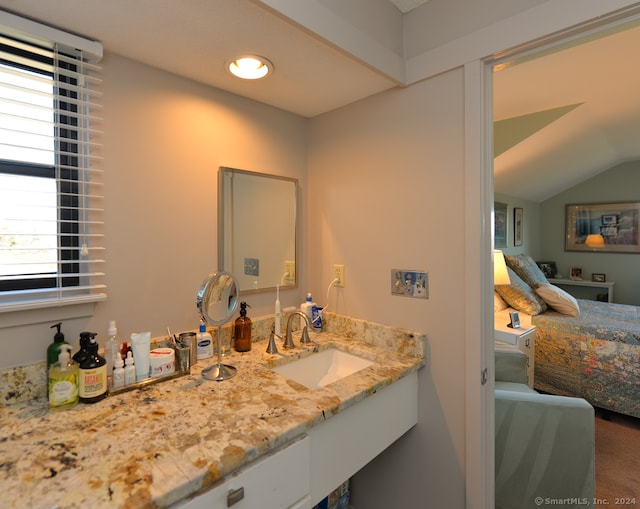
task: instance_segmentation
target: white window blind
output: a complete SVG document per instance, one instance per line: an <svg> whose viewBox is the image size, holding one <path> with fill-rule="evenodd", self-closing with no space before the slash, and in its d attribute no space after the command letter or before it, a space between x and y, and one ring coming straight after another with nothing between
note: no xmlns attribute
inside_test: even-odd
<svg viewBox="0 0 640 509"><path fill-rule="evenodd" d="M76 44L78 37L60 32L63 37L55 37L57 30L0 13L0 312L13 310L100 300L105 299L104 266L100 70L98 62L102 52L95 52L96 43L87 40L89 51ZM73 41L72 47L60 40ZM24 26L34 29L26 34ZM17 23L2 24L8 19Z"/></svg>

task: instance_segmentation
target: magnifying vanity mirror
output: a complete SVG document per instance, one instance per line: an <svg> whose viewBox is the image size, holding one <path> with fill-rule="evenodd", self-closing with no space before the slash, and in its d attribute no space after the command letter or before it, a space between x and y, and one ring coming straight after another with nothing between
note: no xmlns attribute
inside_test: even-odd
<svg viewBox="0 0 640 509"><path fill-rule="evenodd" d="M297 287L297 179L225 167L220 167L218 176L219 184L218 244L220 269L235 274L242 294L275 290L278 285L282 287Z"/></svg>
<svg viewBox="0 0 640 509"><path fill-rule="evenodd" d="M239 291L237 281L233 275L223 270L209 275L202 284L197 295L197 306L204 321L210 325L217 326L217 364L205 368L202 372L203 377L210 380L220 381L230 379L237 373L237 369L233 366L222 364L221 326L230 320L238 307L238 299Z"/></svg>

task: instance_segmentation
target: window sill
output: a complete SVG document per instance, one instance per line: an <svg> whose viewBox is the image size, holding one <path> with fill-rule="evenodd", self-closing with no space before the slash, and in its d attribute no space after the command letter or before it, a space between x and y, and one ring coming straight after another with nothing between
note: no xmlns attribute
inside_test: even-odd
<svg viewBox="0 0 640 509"><path fill-rule="evenodd" d="M106 300L107 294L93 294L91 295L67 298L63 300L51 300L29 301L21 303L0 305L0 314L2 314L2 324L0 328L7 328L39 323L64 320L92 316L95 303Z"/></svg>

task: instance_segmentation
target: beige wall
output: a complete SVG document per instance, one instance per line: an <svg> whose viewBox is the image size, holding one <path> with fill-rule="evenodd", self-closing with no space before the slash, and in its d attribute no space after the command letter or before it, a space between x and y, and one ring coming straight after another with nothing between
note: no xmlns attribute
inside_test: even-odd
<svg viewBox="0 0 640 509"><path fill-rule="evenodd" d="M405 55L410 58L446 44L480 30L542 4L549 0L485 0L481 2L474 0L459 0L452 2L445 0L430 0L406 16L406 32L408 36L405 43Z"/></svg>
<svg viewBox="0 0 640 509"><path fill-rule="evenodd" d="M116 318L121 339L127 339L132 332L150 330L154 336L163 334L169 325L174 331L196 328L199 319L195 304L197 290L206 276L217 269L217 169L222 165L299 178L302 190L306 188L306 121L300 117L136 63L108 53L103 60L104 88L104 115L105 220L108 299L96 305L93 317L63 320L63 333L76 346L80 331L92 330L104 339L109 320ZM43 360L54 331L48 327L63 317L68 310L60 309L22 313L19 321L33 321L37 323L0 329L0 346L3 352L0 369ZM272 313L274 298L271 294L248 297L254 316ZM299 290L282 291L281 300L284 307L301 302ZM304 231L299 274L304 278ZM303 199L301 209L303 221L306 216L306 205Z"/></svg>
<svg viewBox="0 0 640 509"><path fill-rule="evenodd" d="M417 75L437 75L407 88L389 91L310 121L107 54L105 61L105 121L106 215L109 300L97 305L92 318L65 320L64 331L74 341L81 330L90 329L105 335L108 319L117 318L122 336L147 328L160 335L169 324L175 331L196 326L195 293L203 278L216 267L216 172L219 164L281 174L301 179L302 236L299 269L301 288L281 293L282 306L297 305L308 289L323 303L332 263L346 264L346 288L332 293L331 308L345 314L427 332L427 365L420 373L419 424L380 459L392 461L392 473L378 460L359 479L385 481L381 496L375 503L355 484L354 498L364 502L357 507L465 508L465 385L475 383L465 379L465 318L478 312L463 271L469 219L465 198L482 193L478 185L465 187L465 114L464 75L459 65L580 21L574 2L562 1L555 16L540 16L552 8L535 10L539 16L521 17L505 31L503 24L474 38L424 54L424 58L410 64L410 81ZM25 318L41 317L39 324L0 328L1 368L43 360L56 314L39 312ZM429 301L390 296L390 269L407 267L429 271ZM273 295L259 295L250 301L255 316L271 313ZM591 11L611 9L628 1L611 1L604 6L590 0ZM441 41L413 41L416 54ZM468 507L479 507L478 499L469 499ZM427 7L429 11L444 4L440 2ZM531 5L552 5L534 0Z"/></svg>
<svg viewBox="0 0 640 509"><path fill-rule="evenodd" d="M424 508L427 499L430 507L464 507L464 322L460 315L464 285L464 158L463 72L459 69L403 89L386 92L312 120L309 141L309 268L311 288L315 295L325 290L331 278L330 266L336 262L345 264L345 288L332 293L331 306L338 312L381 323L427 332L427 365L420 373L419 425L391 451L354 484L354 506L366 508L383 507ZM390 272L392 268L420 269L429 272L429 300L392 296L390 292ZM391 475L384 483L386 489L372 491L372 480ZM389 458L398 458L391 471L383 468Z"/></svg>

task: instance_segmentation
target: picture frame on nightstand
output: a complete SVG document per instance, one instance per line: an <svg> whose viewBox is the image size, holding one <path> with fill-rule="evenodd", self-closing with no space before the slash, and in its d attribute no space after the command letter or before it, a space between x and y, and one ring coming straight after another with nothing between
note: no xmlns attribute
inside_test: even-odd
<svg viewBox="0 0 640 509"><path fill-rule="evenodd" d="M558 273L556 263L553 261L537 261L536 263L543 273L546 278L549 279L555 278Z"/></svg>
<svg viewBox="0 0 640 509"><path fill-rule="evenodd" d="M512 328L515 329L519 329L520 327L520 321L519 314L517 311L509 312L510 322L507 326Z"/></svg>
<svg viewBox="0 0 640 509"><path fill-rule="evenodd" d="M582 268L578 267L570 267L570 279L579 281L583 279L582 276Z"/></svg>

